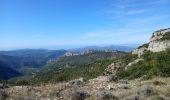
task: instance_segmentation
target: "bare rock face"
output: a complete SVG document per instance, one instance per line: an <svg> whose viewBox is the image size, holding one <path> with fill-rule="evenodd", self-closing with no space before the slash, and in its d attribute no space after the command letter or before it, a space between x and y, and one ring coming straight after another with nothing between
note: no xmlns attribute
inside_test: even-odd
<svg viewBox="0 0 170 100"><path fill-rule="evenodd" d="M150 42L156 41L162 38L165 33L170 32L170 28L166 28L168 29L162 29L154 32L152 37L150 38Z"/></svg>
<svg viewBox="0 0 170 100"><path fill-rule="evenodd" d="M170 48L170 41L152 41L154 42L150 42L148 49L149 50L153 52L158 52L166 50L168 48Z"/></svg>
<svg viewBox="0 0 170 100"><path fill-rule="evenodd" d="M152 36L151 35L150 41L148 45L148 47L143 47L145 46L136 49L131 53L133 54L137 54L139 58L144 54L144 51L148 51L148 50L152 52L157 52L164 51L168 48L170 48L170 40L168 40L170 39L166 40L161 39L163 38L165 34L170 34L170 28L166 28L168 29L162 29L158 31L155 31Z"/></svg>
<svg viewBox="0 0 170 100"><path fill-rule="evenodd" d="M170 48L170 40L159 40L162 39L164 35L168 32L170 32L170 28L167 29L164 29L154 32L152 38L151 36L150 41L148 49L149 50L153 52L158 52L166 50L168 48Z"/></svg>
<svg viewBox="0 0 170 100"><path fill-rule="evenodd" d="M138 55L138 57L142 57L140 56L144 54L144 51L149 50L145 47L140 48L136 49L131 53L134 54Z"/></svg>

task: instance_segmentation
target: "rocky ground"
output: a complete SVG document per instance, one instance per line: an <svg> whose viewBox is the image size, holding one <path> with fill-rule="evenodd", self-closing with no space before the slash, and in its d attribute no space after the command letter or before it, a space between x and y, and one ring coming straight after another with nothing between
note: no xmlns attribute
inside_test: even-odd
<svg viewBox="0 0 170 100"><path fill-rule="evenodd" d="M37 86L15 86L3 89L0 90L0 99L3 100L170 100L170 78L155 78L151 80L145 80L141 79L131 80L130 81L126 80L118 80L116 76L111 75L109 76L101 76L95 79L87 80L82 78L70 81L70 82L63 83L49 84Z"/></svg>

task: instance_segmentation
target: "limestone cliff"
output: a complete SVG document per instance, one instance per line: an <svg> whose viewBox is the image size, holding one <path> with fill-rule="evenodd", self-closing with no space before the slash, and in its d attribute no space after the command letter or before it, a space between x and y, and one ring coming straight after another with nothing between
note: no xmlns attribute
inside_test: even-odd
<svg viewBox="0 0 170 100"><path fill-rule="evenodd" d="M149 43L147 43L143 45L132 51L132 56L136 56L133 58L134 57L129 57L134 59L130 60L130 61L125 60L127 59L122 60L122 59L118 61L114 61L113 63L106 67L108 68L105 69L105 73L103 74L107 74L105 75L112 73L110 74L114 74L116 73L118 68L123 67L125 68L125 70L129 68L131 66L140 62L144 60L142 56L146 51L157 52L163 51L167 49L168 48L170 48L170 28L166 28L168 29L162 29L158 31L155 31L151 37Z"/></svg>
<svg viewBox="0 0 170 100"><path fill-rule="evenodd" d="M163 39L165 35L166 35L170 34L170 28L166 28L168 29L162 29L153 33L153 35L150 39L148 50L152 51L153 52L158 52L166 50L168 48L170 48L170 40L168 39Z"/></svg>
<svg viewBox="0 0 170 100"><path fill-rule="evenodd" d="M133 54L137 54L139 58L141 55L143 55L144 51L147 51L148 50L152 52L158 52L166 50L168 48L170 48L170 37L169 39L170 33L170 28L166 28L168 29L161 29L157 31L154 32L150 39L149 43L142 46L136 49L131 53Z"/></svg>

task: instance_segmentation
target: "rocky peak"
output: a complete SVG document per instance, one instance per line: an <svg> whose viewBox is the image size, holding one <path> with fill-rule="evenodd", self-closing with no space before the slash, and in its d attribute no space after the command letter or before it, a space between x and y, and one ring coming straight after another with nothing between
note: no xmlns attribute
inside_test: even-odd
<svg viewBox="0 0 170 100"><path fill-rule="evenodd" d="M146 46L146 44L142 46L139 48L135 49L132 53L133 54L137 54L140 59L141 55L143 55L144 51L147 51L148 50L152 52L158 52L166 50L168 48L170 48L170 39L163 39L165 35L169 36L170 32L170 28L165 28L167 29L161 29L157 31L154 32L150 39L150 41Z"/></svg>
<svg viewBox="0 0 170 100"><path fill-rule="evenodd" d="M162 38L166 35L169 35L170 33L170 28L166 28L168 29L162 29L153 33L153 35L150 39L149 46L148 45L148 50L152 52L158 52L166 50L168 48L170 48L170 40L168 39L164 39Z"/></svg>
<svg viewBox="0 0 170 100"><path fill-rule="evenodd" d="M150 42L156 41L161 39L163 36L164 35L166 34L164 33L170 32L170 28L166 28L168 29L161 29L157 31L155 31L150 39Z"/></svg>

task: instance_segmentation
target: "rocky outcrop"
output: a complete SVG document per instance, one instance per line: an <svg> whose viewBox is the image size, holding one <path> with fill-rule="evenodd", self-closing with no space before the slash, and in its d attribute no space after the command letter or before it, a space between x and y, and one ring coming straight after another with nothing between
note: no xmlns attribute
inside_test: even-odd
<svg viewBox="0 0 170 100"><path fill-rule="evenodd" d="M160 40L163 36L164 35L168 32L170 32L170 28L166 28L168 29L161 29L157 31L155 31L150 39L150 42L152 42Z"/></svg>
<svg viewBox="0 0 170 100"><path fill-rule="evenodd" d="M141 47L143 48L138 48L133 51L132 54L135 54L139 56L137 57L141 57L142 54L143 56L144 52L145 51L149 50L145 47Z"/></svg>
<svg viewBox="0 0 170 100"><path fill-rule="evenodd" d="M70 57L68 56L73 56L86 55L92 53L92 51L86 51L80 52L72 51L68 51L70 52L66 52L64 56Z"/></svg>
<svg viewBox="0 0 170 100"><path fill-rule="evenodd" d="M133 54L137 54L139 58L143 55L145 51L158 52L166 50L168 48L170 48L170 40L168 39L163 39L164 36L168 34L169 36L170 32L170 28L166 28L168 29L162 29L158 31L155 31L151 37L149 43L147 47L143 46L142 46L139 48L135 49L132 53Z"/></svg>
<svg viewBox="0 0 170 100"><path fill-rule="evenodd" d="M80 78L80 79L71 80L69 83L72 85L77 85L77 86L85 84L87 81L88 80L84 78Z"/></svg>
<svg viewBox="0 0 170 100"><path fill-rule="evenodd" d="M141 58L139 58L129 63L125 68L125 69L129 69L127 68L133 65L138 63L139 62L145 60Z"/></svg>
<svg viewBox="0 0 170 100"><path fill-rule="evenodd" d="M152 51L153 52L158 52L166 50L168 48L170 48L170 40L161 40L165 34L170 34L170 33L167 32L170 32L170 28L167 29L162 29L153 33L153 35L150 39L148 50Z"/></svg>
<svg viewBox="0 0 170 100"><path fill-rule="evenodd" d="M106 75L111 74L116 74L117 69L125 65L124 64L122 61L116 61L112 63L108 66L107 67L105 70L104 74Z"/></svg>
<svg viewBox="0 0 170 100"><path fill-rule="evenodd" d="M167 41L154 41L149 43L149 45L148 50L154 52L158 52L166 50L168 48L170 48L170 41L166 40Z"/></svg>

